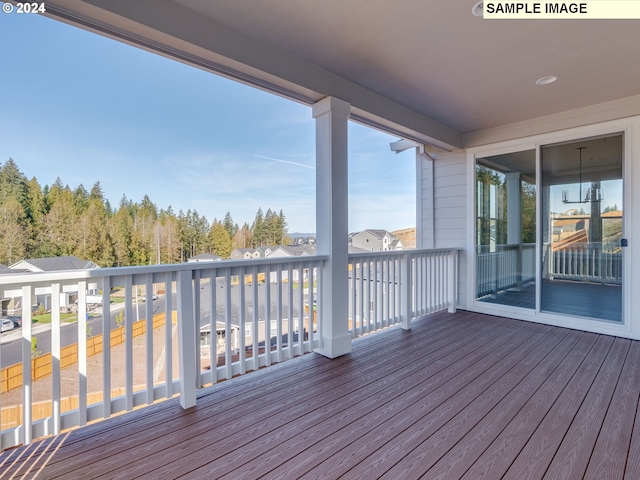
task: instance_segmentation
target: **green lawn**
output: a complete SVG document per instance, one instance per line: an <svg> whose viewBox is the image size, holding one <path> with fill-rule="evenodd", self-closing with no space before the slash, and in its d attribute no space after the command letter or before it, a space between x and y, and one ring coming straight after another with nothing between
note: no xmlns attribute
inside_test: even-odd
<svg viewBox="0 0 640 480"><path fill-rule="evenodd" d="M39 323L51 323L51 314L49 313L40 315L36 315L32 317L33 321ZM66 322L70 322L77 321L77 314L71 313L61 313L61 320Z"/></svg>

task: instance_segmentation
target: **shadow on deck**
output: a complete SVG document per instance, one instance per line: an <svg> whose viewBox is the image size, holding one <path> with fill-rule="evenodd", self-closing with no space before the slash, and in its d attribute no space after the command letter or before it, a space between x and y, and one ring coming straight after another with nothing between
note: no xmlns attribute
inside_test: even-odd
<svg viewBox="0 0 640 480"><path fill-rule="evenodd" d="M435 314L414 323L411 333L394 328L355 341L352 354L331 361L314 353L200 390L197 407L182 411L176 398L0 454L0 476L23 478L234 478L339 478L518 479L557 478L640 479L640 422L635 423L640 391L640 342L467 312Z"/></svg>

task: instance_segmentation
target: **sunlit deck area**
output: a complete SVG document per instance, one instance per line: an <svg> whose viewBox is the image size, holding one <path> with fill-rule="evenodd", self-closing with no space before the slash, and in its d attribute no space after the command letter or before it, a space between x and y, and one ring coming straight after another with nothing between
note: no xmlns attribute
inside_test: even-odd
<svg viewBox="0 0 640 480"><path fill-rule="evenodd" d="M395 327L354 340L352 353L332 360L313 353L199 390L197 406L183 411L176 398L0 454L2 478L324 478L421 478L437 479L559 478L640 479L640 429L635 421L640 391L640 343L625 339L466 312L439 313L414 322L411 332Z"/></svg>

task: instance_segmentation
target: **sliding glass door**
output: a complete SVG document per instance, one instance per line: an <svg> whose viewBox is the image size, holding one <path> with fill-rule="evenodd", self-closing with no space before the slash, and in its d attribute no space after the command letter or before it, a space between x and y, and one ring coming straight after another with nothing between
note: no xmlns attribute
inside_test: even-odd
<svg viewBox="0 0 640 480"><path fill-rule="evenodd" d="M476 262L475 301L532 309L542 312L617 322L622 322L623 221L623 134L616 134L541 146L535 149L491 156L476 157L475 175L476 231ZM537 204L541 211L536 215Z"/></svg>
<svg viewBox="0 0 640 480"><path fill-rule="evenodd" d="M622 178L623 135L615 135L541 147L542 204L541 245L542 249L541 300L540 310L544 311L621 322L622 318L622 273L623 182Z"/></svg>

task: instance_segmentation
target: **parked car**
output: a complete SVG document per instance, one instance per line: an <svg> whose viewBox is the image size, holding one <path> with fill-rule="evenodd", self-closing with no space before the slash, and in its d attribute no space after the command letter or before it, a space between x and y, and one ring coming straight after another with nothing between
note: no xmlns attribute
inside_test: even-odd
<svg viewBox="0 0 640 480"><path fill-rule="evenodd" d="M13 330L15 327L14 322L10 319L6 317L3 317L0 329L0 332L3 332Z"/></svg>
<svg viewBox="0 0 640 480"><path fill-rule="evenodd" d="M10 316L6 317L13 321L15 328L20 328L22 325L22 318L19 316Z"/></svg>

